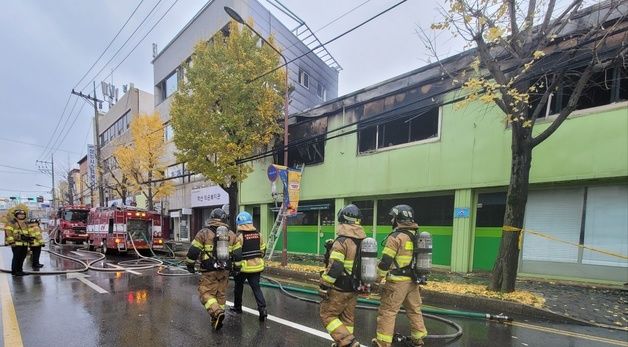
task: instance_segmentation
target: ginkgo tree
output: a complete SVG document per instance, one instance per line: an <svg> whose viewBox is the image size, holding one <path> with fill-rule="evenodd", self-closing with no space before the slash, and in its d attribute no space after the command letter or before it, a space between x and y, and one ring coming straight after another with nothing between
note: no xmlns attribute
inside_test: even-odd
<svg viewBox="0 0 628 347"><path fill-rule="evenodd" d="M508 292L514 291L519 257L519 248L527 199L533 150L553 134L577 107L583 91L590 83L593 74L626 59L626 1L611 0L586 8L583 0L558 1L554 0L448 0L442 10L443 20L432 25L432 29L448 31L466 42L475 58L471 64L457 71L445 71L456 85L461 86L466 98L460 105L476 102L496 105L504 114L511 131L511 170L499 252L493 269L490 289ZM564 102L549 126L535 131L535 122L540 117L544 117L552 96L560 89ZM436 55L434 41L426 38L427 47Z"/></svg>
<svg viewBox="0 0 628 347"><path fill-rule="evenodd" d="M147 209L154 210L154 201L169 196L174 190L174 185L169 181L164 179L166 166L164 159L166 147L162 124L159 115L155 113L150 115L138 115L130 122L130 129L132 140L130 144L117 146L114 151L114 156L119 166L121 172L128 180L129 191L142 194L147 199Z"/></svg>
<svg viewBox="0 0 628 347"><path fill-rule="evenodd" d="M185 162L190 171L199 173L224 189L229 195L230 215L234 215L237 209L238 183L243 181L252 170L251 164L239 164L237 160L249 157L257 151L267 149L281 129L277 120L282 118L283 95L285 86L285 70L281 69L257 78L279 65L279 56L269 45L260 45L260 38L249 29L231 21L227 37L221 31L209 41L201 41L196 46L190 63L185 70L185 77L180 84L170 110L178 161ZM274 40L271 36L268 41L276 48Z"/></svg>

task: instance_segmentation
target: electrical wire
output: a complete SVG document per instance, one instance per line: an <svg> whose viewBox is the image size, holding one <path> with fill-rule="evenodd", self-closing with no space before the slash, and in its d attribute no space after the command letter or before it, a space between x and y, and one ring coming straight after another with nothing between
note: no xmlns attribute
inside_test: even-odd
<svg viewBox="0 0 628 347"><path fill-rule="evenodd" d="M116 51L112 56L102 67L84 86L80 91L85 91L89 86L104 70L122 50L144 24L153 13L163 0L159 0L153 7L150 11L144 18L136 27L134 30L120 47Z"/></svg>
<svg viewBox="0 0 628 347"><path fill-rule="evenodd" d="M78 86L100 60L118 37L123 30L137 11L144 1L145 0L141 0L139 3L129 16L125 22L108 44L102 52L87 71L83 75L79 80L74 86L73 89L77 88Z"/></svg>

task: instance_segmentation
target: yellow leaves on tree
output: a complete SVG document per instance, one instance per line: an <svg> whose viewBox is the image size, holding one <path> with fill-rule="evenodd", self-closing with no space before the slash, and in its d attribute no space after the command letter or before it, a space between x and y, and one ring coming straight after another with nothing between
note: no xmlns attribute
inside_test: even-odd
<svg viewBox="0 0 628 347"><path fill-rule="evenodd" d="M209 42L203 40L197 44L184 81L180 82L179 92L175 95L171 110L174 139L178 151L176 156L180 162L185 162L191 171L200 173L215 183L226 186L242 181L252 169L248 164L237 165L237 161L252 155L258 150L267 148L281 129L277 121L283 117L283 94L285 90L285 71L281 69L252 81L257 77L278 66L280 62L277 53L266 44L260 46L260 40L253 32L232 22L229 27L229 33L226 37L219 33ZM277 47L272 37L268 39L273 46Z"/></svg>
<svg viewBox="0 0 628 347"><path fill-rule="evenodd" d="M118 146L114 151L114 156L123 174L128 178L131 191L143 194L146 197L149 209L153 209L155 200L168 196L173 192L174 188L172 184L168 181L158 181L164 178L164 174L166 166L163 160L166 148L166 144L164 140L163 129L160 118L158 114L140 115L134 118L130 124L130 128L132 139L132 143L125 146Z"/></svg>

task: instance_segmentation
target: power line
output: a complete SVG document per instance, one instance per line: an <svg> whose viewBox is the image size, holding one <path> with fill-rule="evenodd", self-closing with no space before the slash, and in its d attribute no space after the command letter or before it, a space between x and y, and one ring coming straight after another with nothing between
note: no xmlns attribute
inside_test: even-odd
<svg viewBox="0 0 628 347"><path fill-rule="evenodd" d="M23 141L6 138L0 137L0 141L4 141L13 143L26 145L30 146L43 148L47 148L48 147L42 145ZM55 148L54 150L73 154L80 154L80 153L59 148Z"/></svg>
<svg viewBox="0 0 628 347"><path fill-rule="evenodd" d="M287 61L268 71L250 80L249 82L255 81L276 71L290 63L295 61L301 58L326 45L331 43L352 32L366 24L406 2L408 0L401 0L401 1L383 11L380 12L366 20L344 32L338 35L324 43L319 44L306 52L292 59Z"/></svg>
<svg viewBox="0 0 628 347"><path fill-rule="evenodd" d="M47 157L52 153L55 151L51 150L56 147L59 139L62 135L68 122L72 116L73 113L75 109L79 99L77 98L76 98L72 106L63 123L59 129L59 133L55 135L53 133L52 141L49 148L41 155L39 159L43 159Z"/></svg>
<svg viewBox="0 0 628 347"><path fill-rule="evenodd" d="M69 94L62 112L60 115L54 130L53 131L50 137L50 138L44 147L46 149L42 153L38 159L42 159L46 154L48 150L48 147L51 143L55 137L56 132L62 120L68 106L71 98L72 96L73 95Z"/></svg>
<svg viewBox="0 0 628 347"><path fill-rule="evenodd" d="M12 192L29 193L40 193L45 192L47 193L51 191L49 190L22 190L10 189L0 188L0 191Z"/></svg>
<svg viewBox="0 0 628 347"><path fill-rule="evenodd" d="M145 0L141 0L137 6L132 12L127 19L123 25L118 31L116 34L96 60L80 79L74 86L73 89L75 89L92 70L95 66L100 60L118 37L123 30L137 11L144 1Z"/></svg>
<svg viewBox="0 0 628 347"><path fill-rule="evenodd" d="M106 78L108 77L130 56L141 43L163 19L178 2L180 0L175 0L174 2L166 11L149 30L140 40L133 48L112 70L109 74L104 77Z"/></svg>
<svg viewBox="0 0 628 347"><path fill-rule="evenodd" d="M3 167L12 169L19 170L27 172L39 173L38 171L30 169L22 168L9 165L1 164L0 163L0 167Z"/></svg>
<svg viewBox="0 0 628 347"><path fill-rule="evenodd" d="M131 39L136 33L143 25L148 19L160 4L164 0L159 0L153 7L150 11L138 25L130 35L120 47L116 51L113 55L102 67L94 76L93 78L89 80L81 90L81 91L85 91L93 81L97 79L97 78L104 70L122 50Z"/></svg>

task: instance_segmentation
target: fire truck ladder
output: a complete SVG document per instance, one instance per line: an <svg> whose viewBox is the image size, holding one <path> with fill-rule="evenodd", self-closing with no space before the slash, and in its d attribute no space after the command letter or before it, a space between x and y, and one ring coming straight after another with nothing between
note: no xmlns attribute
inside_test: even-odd
<svg viewBox="0 0 628 347"><path fill-rule="evenodd" d="M283 201L279 210L275 221L268 237L268 245L272 245L268 254L267 259L271 260L278 241L281 235L284 225L287 221L288 214L287 213L287 208ZM302 164L299 169L302 177L305 165L306 164Z"/></svg>

